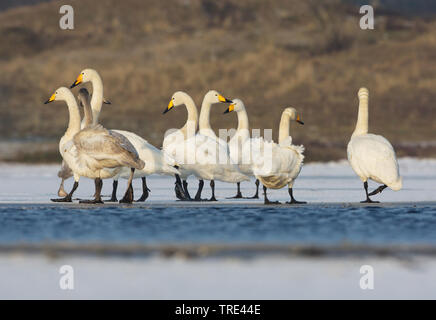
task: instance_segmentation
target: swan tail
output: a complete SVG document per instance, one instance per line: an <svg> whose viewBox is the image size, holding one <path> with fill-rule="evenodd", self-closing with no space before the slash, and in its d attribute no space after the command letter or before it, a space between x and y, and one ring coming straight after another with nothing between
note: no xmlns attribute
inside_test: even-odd
<svg viewBox="0 0 436 320"><path fill-rule="evenodd" d="M399 177L395 182L388 185L388 187L394 191L398 191L402 189L402 177Z"/></svg>

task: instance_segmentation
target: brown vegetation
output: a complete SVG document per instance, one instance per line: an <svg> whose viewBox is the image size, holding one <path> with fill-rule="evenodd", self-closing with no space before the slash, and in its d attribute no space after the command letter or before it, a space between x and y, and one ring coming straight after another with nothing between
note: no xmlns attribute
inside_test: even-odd
<svg viewBox="0 0 436 320"><path fill-rule="evenodd" d="M255 0L175 0L169 1L147 0L108 0L94 1L74 0L69 2L75 9L75 31L61 31L58 25L60 3L56 1L29 7L14 8L0 13L0 69L0 140L36 136L54 140L62 134L66 126L67 108L61 103L46 105L42 104L57 87L72 83L82 68L91 67L99 71L104 80L105 95L113 104L104 108L100 121L107 127L134 131L159 147L166 129L181 126L185 120L185 111L181 108L166 115L161 114L174 91L181 90L188 92L200 108L202 96L210 89L216 89L229 98L241 98L246 103L252 128L273 128L275 137L282 109L290 105L302 112L306 126L291 128L294 142L306 145L307 161L340 159L346 156L346 145L354 127L357 113L357 91L362 85L370 88L370 129L389 138L403 156L409 154L436 156L435 147L422 151L410 150L410 145L420 141L434 141L436 119L433 115L436 98L436 21L385 14L376 16L376 31L360 31L358 9L341 1ZM225 106L215 105L212 111L213 128L230 128L236 125L236 115L222 115Z"/></svg>

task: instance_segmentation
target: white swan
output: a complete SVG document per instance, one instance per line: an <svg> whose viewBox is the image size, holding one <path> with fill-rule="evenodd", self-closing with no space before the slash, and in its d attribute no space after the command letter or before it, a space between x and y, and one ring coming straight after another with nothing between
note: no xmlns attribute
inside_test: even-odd
<svg viewBox="0 0 436 320"><path fill-rule="evenodd" d="M399 168L394 149L388 140L381 136L368 133L368 105L369 93L366 88L361 88L358 93L359 103L359 107L357 123L354 131L348 144L347 151L348 159L351 166L355 172L363 182L366 195L366 200L362 203L368 203L375 202L368 197L382 192L387 186L393 190L398 192L402 187L402 179L399 173ZM383 185L368 194L368 178Z"/></svg>
<svg viewBox="0 0 436 320"><path fill-rule="evenodd" d="M263 183L264 197L264 204L276 204L280 202L270 202L267 196L267 188L278 189L288 186L288 190L291 200L288 204L295 204L306 203L297 201L293 196L293 183L300 173L303 163L304 158L303 154L304 146L296 146L292 144L292 139L289 134L290 120L303 124L297 112L294 108L287 108L283 111L280 123L279 136L279 144L272 142L268 142L261 138L254 138L247 141L242 148L244 154L251 154L253 160L252 165L254 176Z"/></svg>
<svg viewBox="0 0 436 320"><path fill-rule="evenodd" d="M246 175L253 176L252 161L249 153L246 158L242 152L242 148L245 143L250 139L249 124L248 117L244 103L239 99L232 99L233 102L224 113L226 114L234 111L237 113L238 121L238 125L237 129L235 133L228 143L230 152L230 156L233 162L238 164L240 171ZM243 198L240 188L240 182L237 182L237 194L232 198ZM257 178L255 183L256 187L256 194L250 199L258 199L259 180Z"/></svg>
<svg viewBox="0 0 436 320"><path fill-rule="evenodd" d="M215 194L215 185L214 180L218 180L228 182L234 182L248 180L250 179L242 174L234 163L233 165L230 159L227 145L225 142L221 143L216 136L210 134L206 135L200 133L194 134L197 127L197 109L191 97L183 92L176 92L172 97L170 102L164 113L179 105L185 105L188 111L188 119L184 127L166 136L163 143L163 149L167 151L171 156L175 157L180 168L185 193L190 199L186 180L187 176L193 174L200 179L199 188L194 200L201 200L201 193L205 179L211 181L212 195L209 201L216 201ZM209 104L230 101L217 93L215 99L207 99ZM208 117L205 118L209 121Z"/></svg>
<svg viewBox="0 0 436 320"><path fill-rule="evenodd" d="M139 136L131 132L120 130L110 130L127 138L137 151L141 160L145 161L145 167L141 170L135 171L134 178L142 178L143 195L136 201L144 201L148 198L149 192L146 182L146 176L153 174L175 175L178 180L178 171L175 167L176 161L162 151L155 147ZM101 78L96 70L87 68L81 71L75 82L71 86L71 88L87 82L91 82L93 89L93 93L91 101L91 105L94 124L98 123L98 118L101 111L102 104L104 103L103 92L103 83ZM115 203L117 200L116 195L119 178L128 178L130 173L128 168L123 168L114 178L112 195L110 201ZM181 183L176 182L176 194L182 190Z"/></svg>
<svg viewBox="0 0 436 320"><path fill-rule="evenodd" d="M144 166L144 162L140 159L134 147L125 139L113 134L99 125L93 125L85 129L81 130L81 123L80 112L76 101L71 91L65 87L61 87L44 103L47 104L54 101L65 101L69 110L69 122L68 127L59 144L59 150L64 160L72 171L75 181L72 191L64 198L52 200L56 202L71 202L73 193L77 188L81 176L96 179L96 186L95 199L90 201L81 201L88 203L102 203L100 194L102 185L101 180L113 177L125 166L131 168L131 173L125 197L123 202L132 202L133 196L132 180L135 169L141 170Z"/></svg>

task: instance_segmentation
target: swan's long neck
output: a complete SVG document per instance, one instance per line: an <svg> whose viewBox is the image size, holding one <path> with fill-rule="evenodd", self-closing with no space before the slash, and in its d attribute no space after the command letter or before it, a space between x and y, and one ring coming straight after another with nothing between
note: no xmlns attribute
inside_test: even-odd
<svg viewBox="0 0 436 320"><path fill-rule="evenodd" d="M89 100L85 101L81 101L84 109L84 118L83 120L84 128L86 128L92 125L93 123L93 118L92 109L89 103Z"/></svg>
<svg viewBox="0 0 436 320"><path fill-rule="evenodd" d="M359 106L358 117L355 129L352 136L357 135L368 134L368 96L367 92L362 92L364 93L359 94Z"/></svg>
<svg viewBox="0 0 436 320"><path fill-rule="evenodd" d="M212 104L209 99L206 96L203 100L200 113L199 122L199 131L204 134L208 135L215 136L215 134L212 129L210 123L210 111Z"/></svg>
<svg viewBox="0 0 436 320"><path fill-rule="evenodd" d="M81 130L81 120L80 113L76 100L71 92L69 92L65 98L69 111L69 124L64 136L68 140L72 139L75 134Z"/></svg>
<svg viewBox="0 0 436 320"><path fill-rule="evenodd" d="M241 109L243 110L237 111L238 122L238 126L237 131L248 130L249 130L249 124L248 117L247 113L245 109Z"/></svg>
<svg viewBox="0 0 436 320"><path fill-rule="evenodd" d="M197 108L193 100L188 94L184 95L184 103L186 107L188 114L187 122L185 124L180 130L184 135L186 140L187 139L193 137L196 133L198 125L198 113Z"/></svg>
<svg viewBox="0 0 436 320"><path fill-rule="evenodd" d="M100 114L103 102L103 85L101 77L96 72L92 77L91 81L93 89L93 92L91 102L93 124L98 124L99 118L99 114Z"/></svg>
<svg viewBox="0 0 436 320"><path fill-rule="evenodd" d="M290 116L285 111L282 115L280 123L279 132L279 144L280 144L286 140L290 135Z"/></svg>

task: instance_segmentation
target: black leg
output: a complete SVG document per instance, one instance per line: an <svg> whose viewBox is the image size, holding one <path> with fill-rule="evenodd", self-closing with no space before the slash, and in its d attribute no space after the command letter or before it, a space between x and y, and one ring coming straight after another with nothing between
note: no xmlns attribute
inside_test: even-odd
<svg viewBox="0 0 436 320"><path fill-rule="evenodd" d="M131 174L128 181L128 186L124 196L119 202L120 203L126 203L131 204L133 201L134 196L133 191L132 180L133 182L133 177L135 169L133 168L131 168Z"/></svg>
<svg viewBox="0 0 436 320"><path fill-rule="evenodd" d="M176 181L175 184L175 189L174 187L176 197L180 200L186 200L183 187L182 184L182 182L179 175L177 174L175 174Z"/></svg>
<svg viewBox="0 0 436 320"><path fill-rule="evenodd" d="M146 177L142 177L142 185L143 193L141 197L136 201L139 202L144 202L149 196L150 189L148 189L146 182Z"/></svg>
<svg viewBox="0 0 436 320"><path fill-rule="evenodd" d="M198 188L197 192L195 196L195 201L203 201L203 199L201 199L201 195L204 185L204 180L200 179L199 182Z"/></svg>
<svg viewBox="0 0 436 320"><path fill-rule="evenodd" d="M94 199L92 200L80 200L79 203L90 204L103 204L103 202L101 198L101 192L103 185L102 179L98 178L94 180L95 184L95 190Z"/></svg>
<svg viewBox="0 0 436 320"><path fill-rule="evenodd" d="M369 198L368 189L368 184L366 180L364 183L364 187L366 195L366 199L365 201L361 201L361 203L379 203L378 201L374 201Z"/></svg>
<svg viewBox="0 0 436 320"><path fill-rule="evenodd" d="M187 200L191 201L192 199L189 193L188 188L188 184L186 180L183 180L183 187L185 198L185 200Z"/></svg>
<svg viewBox="0 0 436 320"><path fill-rule="evenodd" d="M291 201L285 203L290 204L305 204L308 202L302 202L295 200L295 198L293 196L293 190L294 189L290 188L288 190L289 196L290 194Z"/></svg>
<svg viewBox="0 0 436 320"><path fill-rule="evenodd" d="M116 180L113 181L113 186L112 195L110 200L107 201L109 202L118 202L117 197L117 195L118 181Z"/></svg>
<svg viewBox="0 0 436 320"><path fill-rule="evenodd" d="M255 183L256 187L256 192L254 196L246 198L247 199L259 199L259 187L260 183L259 179L256 179Z"/></svg>
<svg viewBox="0 0 436 320"><path fill-rule="evenodd" d="M210 201L217 201L215 197L215 184L214 180L211 180L210 184L212 192L212 196L211 197L209 200Z"/></svg>
<svg viewBox="0 0 436 320"><path fill-rule="evenodd" d="M387 185L383 185L381 186L380 186L372 192L368 194L370 195L368 196L372 196L382 192L386 187L387 189Z"/></svg>
<svg viewBox="0 0 436 320"><path fill-rule="evenodd" d="M72 196L75 191L77 188L79 184L75 181L72 189L68 195L66 197L57 199L51 199L52 202L72 202Z"/></svg>
<svg viewBox="0 0 436 320"><path fill-rule="evenodd" d="M237 194L235 196L227 198L228 199L239 199L243 198L240 188L240 182L237 182Z"/></svg>
<svg viewBox="0 0 436 320"><path fill-rule="evenodd" d="M279 204L281 203L277 201L273 202L270 201L267 196L267 189L264 185L263 187L264 197L264 204L266 205L270 205Z"/></svg>

